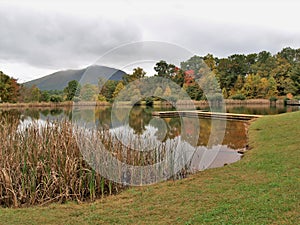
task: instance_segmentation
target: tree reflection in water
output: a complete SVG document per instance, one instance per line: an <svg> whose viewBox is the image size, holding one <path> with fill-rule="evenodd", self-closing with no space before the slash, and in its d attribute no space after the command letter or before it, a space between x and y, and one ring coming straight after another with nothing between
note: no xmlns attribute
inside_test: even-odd
<svg viewBox="0 0 300 225"><path fill-rule="evenodd" d="M129 147L133 151L151 151L162 144L166 145L172 141L183 145L178 147L179 151L187 151L186 155L182 154L180 155L190 159L188 167L192 170L204 169L210 167L221 166L236 161L242 156L235 151L246 147L247 139L246 131L247 123L238 121L227 121L223 141L216 145L209 146L209 139L212 132L212 120L208 119L188 118L182 118L178 117L170 118L153 118L152 113L155 109L151 107L141 106L135 106L130 109L128 118L122 110L112 112L111 107L81 107L73 110L67 109L40 109L0 111L2 119L9 119L9 116L16 116L20 119L44 120L67 119L77 120L103 130L109 130L110 134L119 135L118 140ZM217 137L219 132L224 132L224 130L214 129ZM189 147L183 143L190 143ZM214 121L216 125L219 121ZM170 144L169 146L175 146Z"/></svg>

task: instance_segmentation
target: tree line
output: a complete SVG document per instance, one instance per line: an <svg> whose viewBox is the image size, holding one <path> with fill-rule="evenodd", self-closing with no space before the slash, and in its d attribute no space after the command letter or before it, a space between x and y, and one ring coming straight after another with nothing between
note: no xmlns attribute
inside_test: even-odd
<svg viewBox="0 0 300 225"><path fill-rule="evenodd" d="M300 49L293 49L288 47L273 55L269 52L265 51L249 54L235 54L225 58L218 58L209 53L205 56L194 56L183 62L178 67L163 60L157 62L154 68L155 72L154 77L165 78L178 86L194 100L204 100L210 97L219 98L223 96L224 98L241 99L264 98L275 99L278 97L289 95L298 97L300 94ZM135 101L146 91L154 97L149 100L155 100L155 96L172 96L179 99L181 96L170 84L154 83L158 81L154 79L145 82L154 90L143 90L143 82L139 82L139 80L149 79L143 69L139 67L134 69L131 74L127 74L119 81L99 79L98 85L87 84L81 85L75 80L69 82L67 86L64 90L60 90L42 91L35 86L30 87L26 87L18 83L17 80L1 72L0 75L0 102L46 102L50 101L54 102L67 101L95 101L93 100L113 102L116 97L125 101Z"/></svg>

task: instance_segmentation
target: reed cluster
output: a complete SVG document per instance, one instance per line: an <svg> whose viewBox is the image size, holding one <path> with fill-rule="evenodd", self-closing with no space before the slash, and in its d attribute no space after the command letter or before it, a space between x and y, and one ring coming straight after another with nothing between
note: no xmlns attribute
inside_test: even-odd
<svg viewBox="0 0 300 225"><path fill-rule="evenodd" d="M75 200L79 202L86 201L92 201L103 196L117 193L126 187L125 186L111 182L94 171L84 160L81 154L73 134L74 130L71 123L67 121L53 122L47 122L43 125L36 123L26 126L21 127L18 119L7 114L0 119L0 205L7 207L18 207L37 204L46 204L52 202L64 202L68 200Z"/></svg>
<svg viewBox="0 0 300 225"><path fill-rule="evenodd" d="M21 103L22 102L14 103L0 103L0 108L30 108L35 107L33 108L40 107L63 107L82 106L107 106L112 105L108 102L94 101L81 101L77 102L69 101L66 101L62 102L39 102Z"/></svg>
<svg viewBox="0 0 300 225"><path fill-rule="evenodd" d="M270 100L268 99L252 99L242 100L230 99L226 99L224 100L225 104L230 105L270 105ZM278 101L277 104L282 104L282 101Z"/></svg>
<svg viewBox="0 0 300 225"><path fill-rule="evenodd" d="M133 149L123 143L110 132L108 128L103 128L90 131L88 128L75 126L71 121L47 121L42 123L38 121L28 124L21 124L19 118L8 114L2 114L0 120L0 205L7 207L19 207L38 204L42 205L53 202L78 201L76 202L91 201L109 195L116 194L128 187L128 184L140 185L158 182L168 178L178 179L183 178L187 175L187 167L174 172L173 150L178 148L176 141L172 141L168 144L164 143L157 145L153 144L152 150L143 152L138 149ZM110 167L106 170L96 170L99 168L112 162L110 155L119 163L114 167ZM124 165L128 165L135 170L124 170ZM103 146L106 151L99 150L94 146ZM185 163L184 159L176 159L177 166L180 160ZM105 178L113 176L113 181ZM88 142L81 141L89 138Z"/></svg>

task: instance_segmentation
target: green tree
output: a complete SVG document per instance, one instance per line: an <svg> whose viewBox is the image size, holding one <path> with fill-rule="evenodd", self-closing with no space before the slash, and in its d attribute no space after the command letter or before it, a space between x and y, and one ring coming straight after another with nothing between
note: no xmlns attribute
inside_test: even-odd
<svg viewBox="0 0 300 225"><path fill-rule="evenodd" d="M45 91L41 91L41 99L39 99L43 102L49 102L50 100L50 95L48 91L46 89Z"/></svg>
<svg viewBox="0 0 300 225"><path fill-rule="evenodd" d="M76 95L77 92L77 97L80 92L80 85L78 81L77 80L73 80L69 82L68 83L68 84L66 88L65 87L64 92L66 95L66 100L68 101L72 101L73 99Z"/></svg>
<svg viewBox="0 0 300 225"><path fill-rule="evenodd" d="M205 65L205 62L204 62L202 57L195 55L188 60L184 62L181 62L180 66L183 71L193 71L195 76L198 78L199 76L199 72L201 68Z"/></svg>
<svg viewBox="0 0 300 225"><path fill-rule="evenodd" d="M108 80L105 82L104 80L100 79L99 80L99 86L100 92L98 93L104 96L105 96L106 100L110 102L113 101L113 94L115 90L118 83L118 81L112 80Z"/></svg>
<svg viewBox="0 0 300 225"><path fill-rule="evenodd" d="M298 63L300 60L300 53L299 49L293 49L289 47L287 47L283 49L276 55L278 55L283 58L287 60L291 65Z"/></svg>
<svg viewBox="0 0 300 225"><path fill-rule="evenodd" d="M185 90L188 95L189 95L191 99L196 100L201 100L203 97L203 92L201 88L199 87L198 83L194 83L186 87L186 90Z"/></svg>
<svg viewBox="0 0 300 225"><path fill-rule="evenodd" d="M41 90L37 87L36 86L32 88L31 91L31 101L36 102L40 102L41 100Z"/></svg>
<svg viewBox="0 0 300 225"><path fill-rule="evenodd" d="M166 61L160 60L162 61L157 62L154 68L154 69L157 73L156 76L167 78L173 78L176 74L176 70L177 72L176 66L172 64L168 64Z"/></svg>
<svg viewBox="0 0 300 225"><path fill-rule="evenodd" d="M222 89L225 88L226 92L229 93L233 88L239 74L235 73L232 69L232 63L229 59L225 58L221 59L220 58L217 68L216 76L220 84L220 88Z"/></svg>
<svg viewBox="0 0 300 225"><path fill-rule="evenodd" d="M295 64L289 73L289 76L292 81L293 81L295 89L295 94L300 95L300 61L296 64Z"/></svg>
<svg viewBox="0 0 300 225"><path fill-rule="evenodd" d="M284 58L283 58L279 55L277 55L276 58L276 67L270 72L270 76L274 77L275 81L276 79L278 94L281 95L281 96L286 94L289 93L290 90L294 90L293 85L293 83L290 78L290 72L292 68L292 65Z"/></svg>
<svg viewBox="0 0 300 225"><path fill-rule="evenodd" d="M284 89L282 93L283 94L285 95L289 93L293 94L293 95L297 93L297 89L292 79L288 77L288 78L281 80L280 79L280 83L284 88Z"/></svg>
<svg viewBox="0 0 300 225"><path fill-rule="evenodd" d="M257 72L253 70L252 65L253 65L257 62L258 58L258 54L254 53L250 53L252 54L248 54L246 57L246 60L247 74L250 74L255 72Z"/></svg>
<svg viewBox="0 0 300 225"><path fill-rule="evenodd" d="M270 52L265 51L261 51L257 56L257 59L254 64L250 66L251 72L252 73L258 74L260 77L264 77L269 78L270 76L270 71L272 71L275 67L276 69L276 61L275 57L272 56Z"/></svg>
<svg viewBox="0 0 300 225"><path fill-rule="evenodd" d="M63 100L62 96L60 95L54 94L50 96L50 101L52 102L59 103L57 102L62 102Z"/></svg>
<svg viewBox="0 0 300 225"><path fill-rule="evenodd" d="M98 99L98 89L96 85L89 84L85 84L81 89L80 94L81 99L85 101L94 101Z"/></svg>
<svg viewBox="0 0 300 225"><path fill-rule="evenodd" d="M271 76L268 80L268 92L267 97L273 97L277 96L277 87L276 80L272 77Z"/></svg>
<svg viewBox="0 0 300 225"><path fill-rule="evenodd" d="M175 68L175 74L172 78L173 81L181 87L183 87L184 84L185 74L183 70L179 68Z"/></svg>

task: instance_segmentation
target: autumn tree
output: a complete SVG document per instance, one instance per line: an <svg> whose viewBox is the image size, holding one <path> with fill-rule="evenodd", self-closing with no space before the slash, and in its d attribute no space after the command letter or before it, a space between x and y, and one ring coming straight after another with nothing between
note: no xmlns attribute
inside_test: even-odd
<svg viewBox="0 0 300 225"><path fill-rule="evenodd" d="M107 80L105 83L105 80L99 79L98 85L98 89L100 90L98 94L99 94L105 97L107 101L111 102L112 100L113 102L113 94L118 84L118 81L112 80Z"/></svg>
<svg viewBox="0 0 300 225"><path fill-rule="evenodd" d="M5 74L1 71L0 72L0 102L16 102L18 98L20 87L20 86L17 82L17 80Z"/></svg>
<svg viewBox="0 0 300 225"><path fill-rule="evenodd" d="M114 91L112 96L114 100L115 99L116 99L121 91L124 89L124 86L122 82L119 82Z"/></svg>
<svg viewBox="0 0 300 225"><path fill-rule="evenodd" d="M203 67L205 63L202 57L195 55L186 61L183 62L182 61L180 65L182 70L186 72L186 71L190 71L190 70L194 71L194 76L198 78L199 76L199 72L202 67L203 69Z"/></svg>
<svg viewBox="0 0 300 225"><path fill-rule="evenodd" d="M173 81L181 87L183 87L185 78L185 74L183 70L177 67L175 69L175 74L172 78L172 82Z"/></svg>
<svg viewBox="0 0 300 225"><path fill-rule="evenodd" d="M132 87L132 90L129 90L130 94L130 99L131 103L136 105L140 104L141 96L140 90L138 88Z"/></svg>
<svg viewBox="0 0 300 225"><path fill-rule="evenodd" d="M245 82L243 87L242 92L247 98L253 98L257 97L258 93L259 86L261 78L258 74L250 74L246 76Z"/></svg>
<svg viewBox="0 0 300 225"><path fill-rule="evenodd" d="M88 84L84 84L86 85L83 85L80 91L80 96L82 100L87 101L94 101L98 99L98 89L96 85Z"/></svg>
<svg viewBox="0 0 300 225"><path fill-rule="evenodd" d="M241 93L242 90L244 85L244 77L240 75L239 74L233 88L231 89L229 93L230 93L230 96Z"/></svg>
<svg viewBox="0 0 300 225"><path fill-rule="evenodd" d="M164 97L170 97L172 93L171 88L168 86L167 85L163 94Z"/></svg>
<svg viewBox="0 0 300 225"><path fill-rule="evenodd" d="M268 90L267 97L273 97L277 96L278 93L277 88L276 80L272 77L271 76L268 80Z"/></svg>
<svg viewBox="0 0 300 225"><path fill-rule="evenodd" d="M42 99L42 91L35 85L30 86L32 87L21 86L21 89L19 99L20 102L40 102Z"/></svg>
<svg viewBox="0 0 300 225"><path fill-rule="evenodd" d="M138 67L133 69L133 73L132 74L128 74L124 76L123 77L123 81L125 85L136 80L140 79L145 77L146 73L142 68Z"/></svg>
<svg viewBox="0 0 300 225"><path fill-rule="evenodd" d="M163 94L163 89L159 86L155 89L154 93L154 97L161 97Z"/></svg>
<svg viewBox="0 0 300 225"><path fill-rule="evenodd" d="M269 90L269 83L267 78L261 78L258 84L257 91L257 92L256 96L253 97L259 98L263 98L267 97Z"/></svg>

